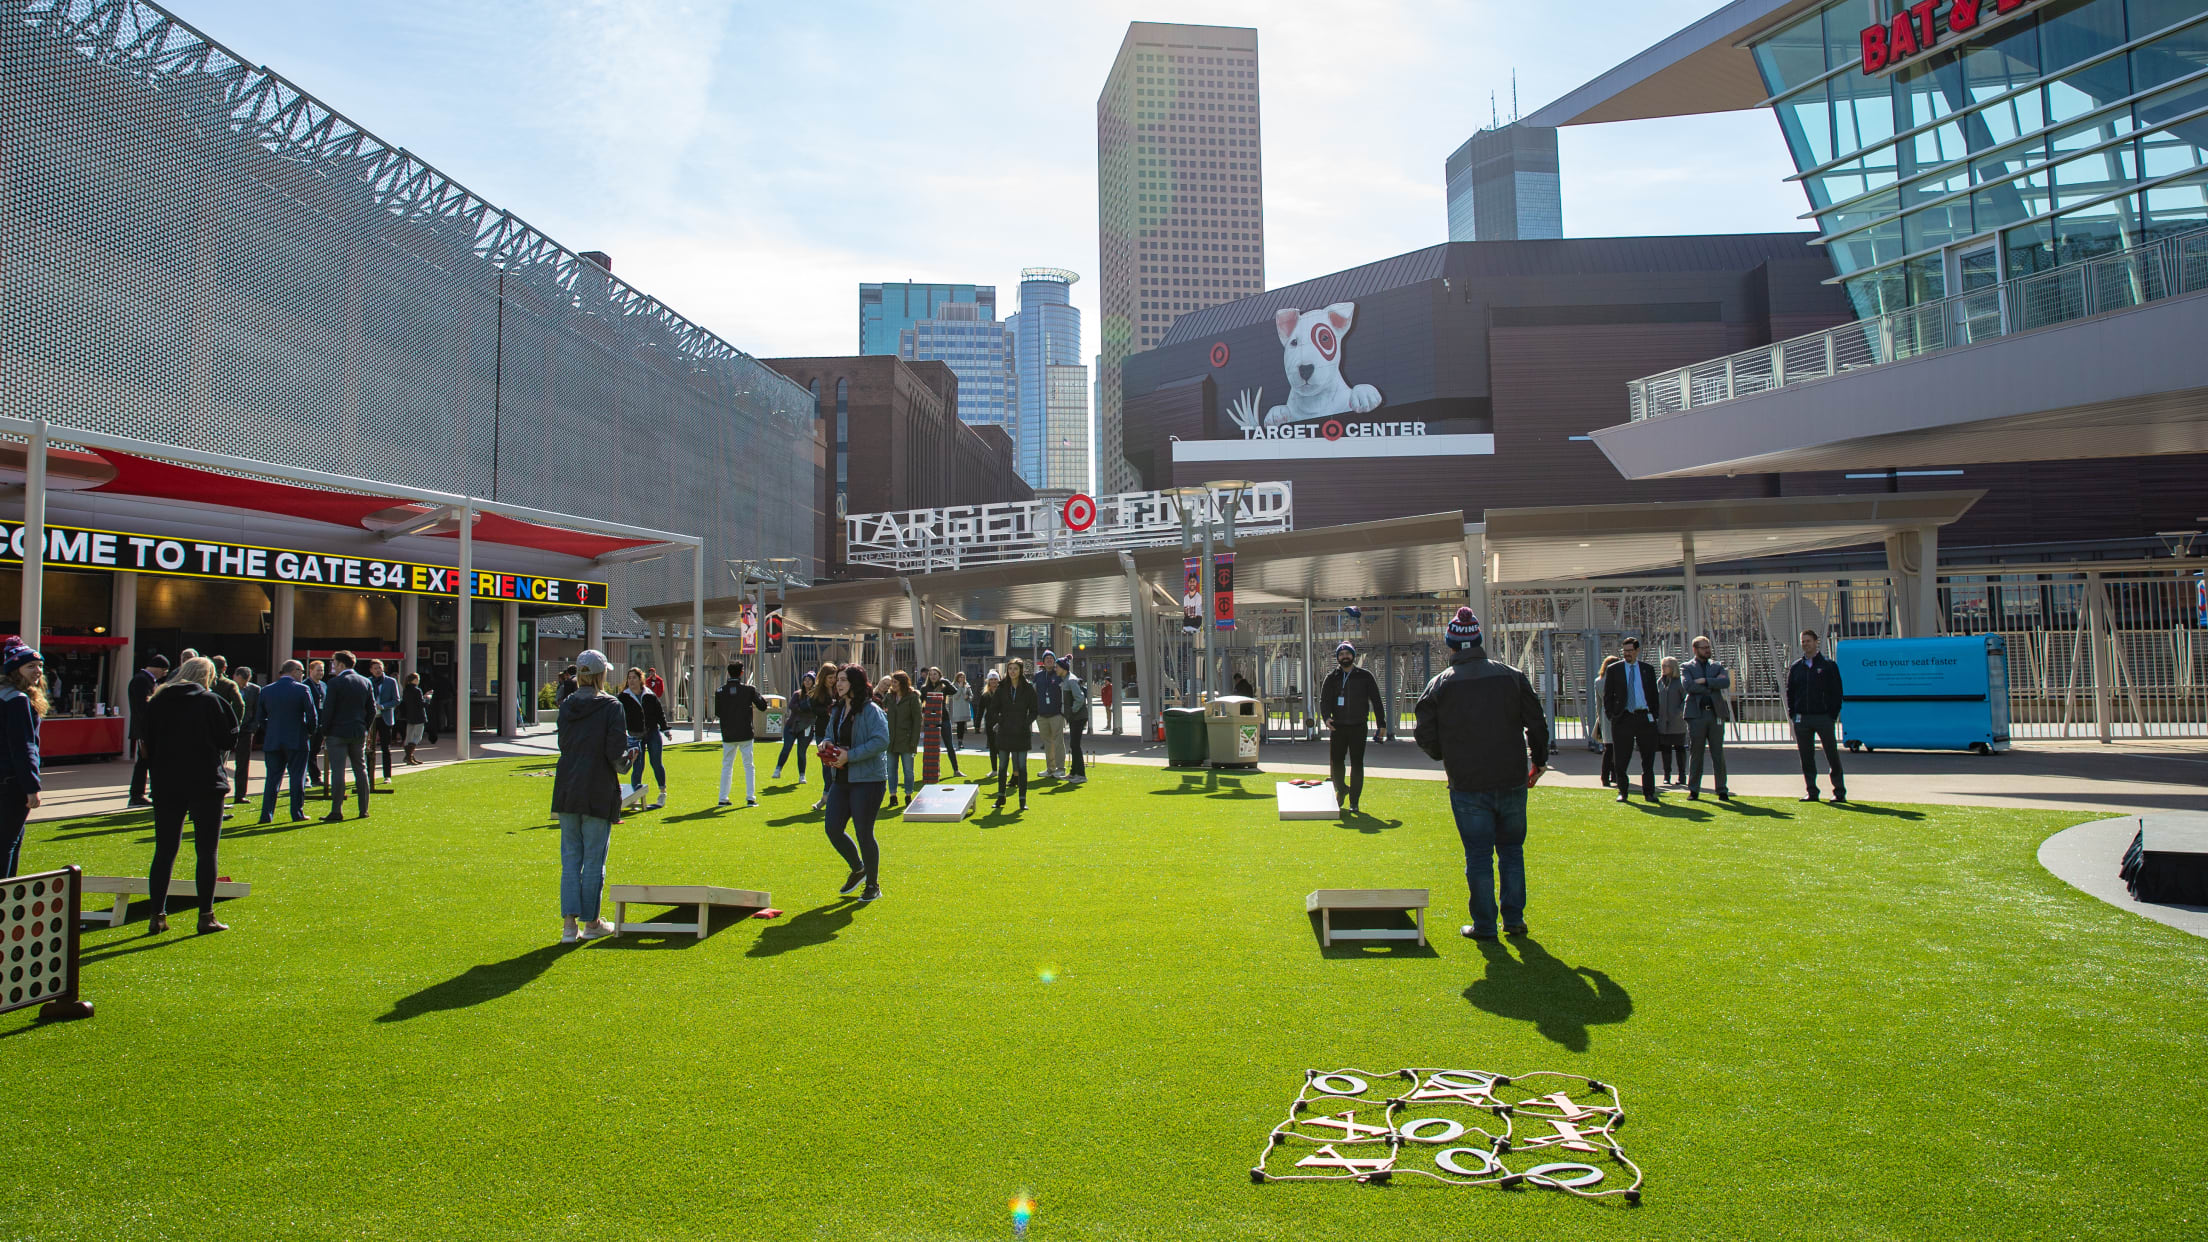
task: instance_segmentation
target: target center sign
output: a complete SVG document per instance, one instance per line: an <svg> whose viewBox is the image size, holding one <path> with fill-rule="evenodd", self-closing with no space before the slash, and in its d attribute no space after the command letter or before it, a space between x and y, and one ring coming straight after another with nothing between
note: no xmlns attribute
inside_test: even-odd
<svg viewBox="0 0 2208 1242"><path fill-rule="evenodd" d="M1077 493L1067 499L1062 510L1062 516L1068 529L1078 532L1087 530L1096 522L1097 512L1095 500L1086 494Z"/></svg>

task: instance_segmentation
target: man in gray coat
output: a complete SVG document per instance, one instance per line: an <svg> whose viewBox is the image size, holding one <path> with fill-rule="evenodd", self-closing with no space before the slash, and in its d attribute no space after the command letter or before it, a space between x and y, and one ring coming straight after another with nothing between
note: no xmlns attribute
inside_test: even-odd
<svg viewBox="0 0 2208 1242"><path fill-rule="evenodd" d="M1717 799L1730 799L1724 748L1724 729L1731 716L1727 691L1731 684L1731 675L1724 665L1713 658L1713 645L1707 636L1697 636L1692 643L1694 658L1680 667L1686 695L1684 711L1690 748L1689 800L1699 800L1705 746L1709 751L1714 767Z"/></svg>

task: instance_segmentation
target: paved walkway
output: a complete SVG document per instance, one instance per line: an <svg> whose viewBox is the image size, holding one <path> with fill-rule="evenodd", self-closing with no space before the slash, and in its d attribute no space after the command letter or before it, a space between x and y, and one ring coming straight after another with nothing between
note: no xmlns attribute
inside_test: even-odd
<svg viewBox="0 0 2208 1242"><path fill-rule="evenodd" d="M2208 809L2208 738L2101 743L2086 741L2034 741L1993 757L1969 753L1885 751L1845 754L1849 792L1857 801L2029 807L2113 813ZM116 762L97 764L54 763L46 771L47 796L37 818L97 814L123 808L130 766ZM1802 789L1797 752L1789 745L1735 743L1727 749L1733 792L1750 797L1798 798ZM1368 745L1367 775L1440 781L1442 772L1407 740ZM1164 746L1127 735L1090 735L1087 750L1094 761L1164 767ZM1326 775L1329 750L1321 743L1267 743L1262 757L1264 770L1301 775ZM1575 742L1556 751L1546 783L1575 788L1597 788L1600 758ZM550 723L531 727L514 740L478 733L472 740L477 756L550 755L557 751ZM393 766L396 780L454 761L450 738L417 751L426 762L418 767ZM255 756L252 792L261 790L261 762ZM677 725L675 742L688 742L689 728ZM1683 791L1664 789L1665 797L1684 797Z"/></svg>
<svg viewBox="0 0 2208 1242"><path fill-rule="evenodd" d="M2081 824L2057 833L2042 844L2037 855L2039 863L2061 880L2120 909L2208 939L2208 906L2145 903L2133 898L2119 875L2121 860L2141 826L2137 817L2120 817Z"/></svg>

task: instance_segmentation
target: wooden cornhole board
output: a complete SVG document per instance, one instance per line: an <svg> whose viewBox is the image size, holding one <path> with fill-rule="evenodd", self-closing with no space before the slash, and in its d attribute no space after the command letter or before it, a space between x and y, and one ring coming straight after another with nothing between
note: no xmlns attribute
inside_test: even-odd
<svg viewBox="0 0 2208 1242"><path fill-rule="evenodd" d="M641 783L630 785L624 783L619 787L621 796L621 810L626 811L642 809L646 804L647 786Z"/></svg>
<svg viewBox="0 0 2208 1242"><path fill-rule="evenodd" d="M1334 819L1339 817L1340 810L1332 781L1321 781L1311 787L1302 787L1284 779L1276 785L1277 814L1280 820Z"/></svg>
<svg viewBox="0 0 2208 1242"><path fill-rule="evenodd" d="M1419 888L1382 890L1328 889L1315 890L1306 897L1306 912L1321 912L1322 946L1330 946L1337 936L1343 939L1415 939L1419 945L1424 945L1423 914L1429 903L1429 889ZM1331 913L1335 910L1385 910L1411 912L1415 921L1414 929L1388 928L1365 928L1334 930L1331 925Z"/></svg>
<svg viewBox="0 0 2208 1242"><path fill-rule="evenodd" d="M906 804L902 818L908 821L923 822L957 822L967 818L978 800L979 786L971 784L934 784L925 786Z"/></svg>
<svg viewBox="0 0 2208 1242"><path fill-rule="evenodd" d="M615 935L626 932L647 931L675 933L692 932L699 938L705 938L709 927L709 912L712 907L765 908L771 904L769 893L701 885L616 885L608 885L608 895L616 904ZM626 920L626 906L631 903L678 906L695 904L698 918L694 924L663 922L630 922Z"/></svg>
<svg viewBox="0 0 2208 1242"><path fill-rule="evenodd" d="M82 879L81 892L112 894L116 897L112 908L107 911L84 911L81 916L88 922L104 918L110 927L120 925L124 920L134 897L150 897L150 880L144 876L116 877L86 875ZM251 885L244 882L218 881L215 886L214 897L219 900L243 897L251 893ZM196 879L172 878L168 892L171 897L197 898Z"/></svg>

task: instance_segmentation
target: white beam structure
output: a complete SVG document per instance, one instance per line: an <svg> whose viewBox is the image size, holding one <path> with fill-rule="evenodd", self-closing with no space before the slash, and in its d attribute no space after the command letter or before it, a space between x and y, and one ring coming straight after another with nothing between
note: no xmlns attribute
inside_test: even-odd
<svg viewBox="0 0 2208 1242"><path fill-rule="evenodd" d="M1063 522L1064 494L999 504L849 515L846 520L847 561L911 573L958 569L998 563L1161 546L1178 540L1181 528L1178 507L1169 492L1152 491L1097 497L1093 524L1076 532ZM1232 523L1240 535L1293 531L1292 485L1286 482L1262 482L1241 492Z"/></svg>

